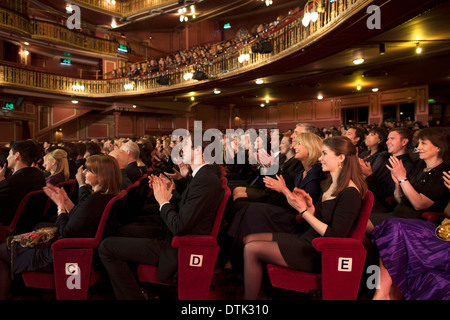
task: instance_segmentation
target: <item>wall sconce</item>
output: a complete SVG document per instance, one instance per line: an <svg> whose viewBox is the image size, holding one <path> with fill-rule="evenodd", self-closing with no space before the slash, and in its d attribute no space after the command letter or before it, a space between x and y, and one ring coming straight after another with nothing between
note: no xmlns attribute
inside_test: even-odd
<svg viewBox="0 0 450 320"><path fill-rule="evenodd" d="M318 19L319 15L320 12L321 14L324 10L322 6L322 4L320 0L308 0L304 7L304 15L302 21L303 26L306 27L308 26L310 22L311 22L315 23ZM310 9L310 5L311 7L311 12Z"/></svg>

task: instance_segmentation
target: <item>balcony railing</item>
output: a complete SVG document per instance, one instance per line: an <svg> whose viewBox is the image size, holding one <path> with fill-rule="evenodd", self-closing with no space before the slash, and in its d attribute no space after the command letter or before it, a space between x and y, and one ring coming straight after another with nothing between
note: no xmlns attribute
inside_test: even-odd
<svg viewBox="0 0 450 320"><path fill-rule="evenodd" d="M125 2L120 1L116 0L114 5L112 1L100 0L75 0L71 2L74 4L79 3L92 8L97 9L120 16L128 16L139 12L146 11L168 5L178 3L178 0L133 0Z"/></svg>
<svg viewBox="0 0 450 320"><path fill-rule="evenodd" d="M294 17L283 25L278 27L262 38L272 42L273 51L267 54L253 53L251 47L255 42L247 43L236 50L222 54L211 60L196 64L172 69L165 72L130 78L104 79L100 80L80 79L27 70L11 66L0 66L0 85L8 85L36 89L43 91L72 95L92 97L106 97L118 95L132 95L149 93L188 87L198 83L195 79L185 80L184 75L200 68L208 75L208 81L215 79L222 79L260 67L282 58L316 41L371 1L367 0L338 0L331 3L327 0L324 5L324 11L319 16L318 21L305 27L301 24L301 15ZM239 62L239 56L244 54L249 56L248 61ZM161 85L161 77L167 77L169 85Z"/></svg>

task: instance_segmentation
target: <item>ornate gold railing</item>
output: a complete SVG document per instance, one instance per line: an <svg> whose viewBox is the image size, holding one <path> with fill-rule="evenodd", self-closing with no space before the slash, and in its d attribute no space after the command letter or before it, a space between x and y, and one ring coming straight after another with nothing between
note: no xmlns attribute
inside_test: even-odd
<svg viewBox="0 0 450 320"><path fill-rule="evenodd" d="M147 76L101 80L80 79L55 75L23 69L11 66L0 66L0 85L8 85L36 89L43 91L73 95L95 97L104 97L118 95L131 95L149 93L188 87L197 83L195 79L185 80L184 75L200 68L207 74L209 79L204 81L225 78L257 68L282 58L316 41L371 1L367 0L338 0L330 4L327 0L324 9L316 23L305 28L301 23L301 15L294 17L284 25L279 27L263 37L273 44L273 51L267 54L253 53L251 49L253 42L247 44L232 52L224 53L209 61L205 61L200 64L190 65L185 67L175 68L162 73L157 73ZM161 77L165 77L170 81L168 86L160 84ZM249 60L240 62L239 55L248 54Z"/></svg>
<svg viewBox="0 0 450 320"><path fill-rule="evenodd" d="M119 41L104 39L88 35L84 33L68 29L66 25L61 25L49 22L35 20L31 20L20 14L0 7L0 27L4 27L10 29L23 33L32 38L44 39L61 43L92 52L107 55L117 55L119 45ZM148 49L139 43L128 40L121 40L120 42L129 46L131 53L140 57L147 58Z"/></svg>
<svg viewBox="0 0 450 320"><path fill-rule="evenodd" d="M83 33L73 31L64 26L42 21L31 21L32 34L32 38L38 38L57 41L65 44L74 46L81 49L97 53L113 55L117 54L117 50L119 46L118 42L109 40L101 39L83 34Z"/></svg>
<svg viewBox="0 0 450 320"><path fill-rule="evenodd" d="M179 2L176 0L133 0L124 2L117 0L115 4L112 3L112 1L100 0L74 0L71 4L82 4L89 7L97 9L120 16L128 16L140 12Z"/></svg>

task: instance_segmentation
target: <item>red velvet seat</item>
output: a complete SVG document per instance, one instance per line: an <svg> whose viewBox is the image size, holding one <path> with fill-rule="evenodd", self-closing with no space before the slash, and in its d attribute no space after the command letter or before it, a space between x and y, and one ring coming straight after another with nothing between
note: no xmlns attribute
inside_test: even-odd
<svg viewBox="0 0 450 320"><path fill-rule="evenodd" d="M4 240L9 234L18 234L28 232L30 232L36 223L40 221L44 214L46 205L48 198L43 190L39 190L28 193L24 196L19 205L9 226L0 226L0 242Z"/></svg>
<svg viewBox="0 0 450 320"><path fill-rule="evenodd" d="M314 290L321 291L323 300L356 300L358 293L366 255L366 251L362 243L363 238L374 200L373 193L368 190L363 200L361 210L355 226L351 233L349 238L341 238L321 237L313 240L313 245L316 250L322 253L322 273L309 273L271 264L267 264L267 270L272 286L289 290L307 293Z"/></svg>
<svg viewBox="0 0 450 320"><path fill-rule="evenodd" d="M93 259L94 251L98 246L102 238L106 223L109 216L116 213L116 210L121 210L123 206L123 200L126 194L125 189L121 193L109 201L103 212L96 234L94 238L66 238L55 241L52 246L54 273L34 272L26 272L22 273L22 277L26 286L31 287L47 289L56 289L56 298L59 300L87 300L88 288L100 278L100 273L93 268Z"/></svg>
<svg viewBox="0 0 450 320"><path fill-rule="evenodd" d="M221 176L221 185L225 192L217 213L213 227L209 235L195 235L177 236L172 239L172 246L178 249L178 277L177 281L178 291L178 298L181 300L205 300L207 299L219 249L217 242L217 237L219 229L228 199L232 193L227 185L227 179ZM158 271L157 266L147 265L142 264L138 266L138 281L168 285L167 283L161 283L158 278Z"/></svg>

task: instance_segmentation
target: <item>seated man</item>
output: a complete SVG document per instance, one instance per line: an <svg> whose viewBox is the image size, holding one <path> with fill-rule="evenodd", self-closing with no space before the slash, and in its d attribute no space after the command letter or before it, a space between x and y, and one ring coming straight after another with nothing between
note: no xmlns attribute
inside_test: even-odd
<svg viewBox="0 0 450 320"><path fill-rule="evenodd" d="M117 299L144 299L137 280L128 263L138 263L158 266L158 274L160 282L169 282L176 272L178 267L178 249L172 247L171 242L174 236L210 234L223 194L220 181L220 170L218 166L206 164L202 156L202 146L191 147L190 167L193 171L192 176L177 206L170 202L173 185L168 186L160 177L152 176L150 182L154 196L159 205L160 217L165 223L168 230L164 238L147 238L113 237L106 238L99 247L99 254L104 266L108 273ZM194 161L195 155L200 156L201 161Z"/></svg>
<svg viewBox="0 0 450 320"><path fill-rule="evenodd" d="M39 150L36 144L31 140L15 141L11 147L7 160L7 164L0 170L0 202L1 206L0 219L0 225L10 225L16 210L24 196L30 192L40 190L45 186L45 178L43 173L39 169L30 166L39 158ZM4 178L4 173L8 167L14 173L7 178Z"/></svg>
<svg viewBox="0 0 450 320"><path fill-rule="evenodd" d="M127 153L129 157L128 164L126 168L127 170L127 174L132 183L136 182L143 174L141 170L139 169L137 161L138 161L140 155L140 151L139 147L135 142L129 141L121 145L120 149L123 150Z"/></svg>
<svg viewBox="0 0 450 320"><path fill-rule="evenodd" d="M366 164L362 164L363 173L367 176L366 180L368 187L374 194L374 202L372 212L389 212L393 211L393 207L390 207L388 203L384 200L389 197L393 197L395 188L395 184L391 176L391 171L385 166L390 164L387 158L377 171L373 171L371 167ZM388 136L386 144L389 154L401 160L406 170L408 178L414 167L414 165L409 155L408 150L412 140L413 134L408 128L399 127L391 130Z"/></svg>
<svg viewBox="0 0 450 320"><path fill-rule="evenodd" d="M110 152L109 155L115 158L119 164L119 168L122 174L122 181L121 190L126 190L129 186L133 185L131 181L128 177L126 168L128 164L128 158L129 160L128 154L123 150L117 149Z"/></svg>

